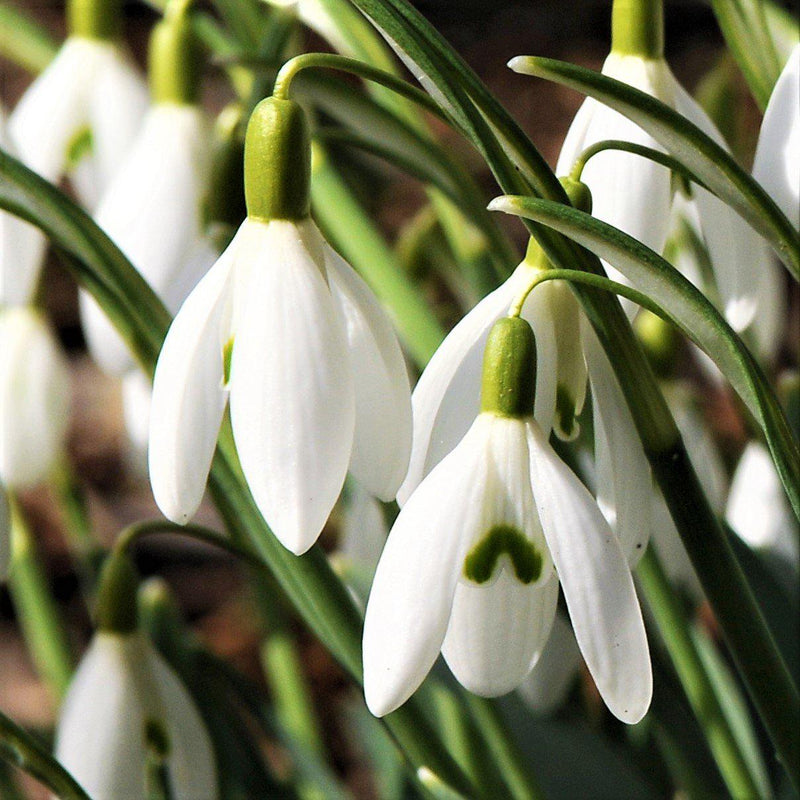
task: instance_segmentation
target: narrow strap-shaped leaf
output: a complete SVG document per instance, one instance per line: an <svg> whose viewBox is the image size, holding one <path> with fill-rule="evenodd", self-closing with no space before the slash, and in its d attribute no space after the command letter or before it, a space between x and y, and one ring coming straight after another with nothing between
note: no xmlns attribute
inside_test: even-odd
<svg viewBox="0 0 800 800"><path fill-rule="evenodd" d="M690 171L697 175L717 196L732 207L759 233L766 239L796 279L800 281L800 235L759 183L735 162L732 156L698 128L671 108L649 95L621 82L587 69L555 60L535 57L521 57L515 60L515 68L524 73L547 79L580 91L609 106L630 119L650 134Z"/></svg>
<svg viewBox="0 0 800 800"><path fill-rule="evenodd" d="M742 341L704 295L663 258L636 240L611 226L575 209L553 202L534 198L504 197L492 202L491 208L533 219L563 233L619 269L639 291L653 299L688 336L712 358L762 427L786 491L796 512L800 518L800 457L782 409L759 365Z"/></svg>
<svg viewBox="0 0 800 800"><path fill-rule="evenodd" d="M44 69L57 52L58 46L56 42L45 29L29 18L26 14L4 3L0 7L0 55L32 72L38 72Z"/></svg>

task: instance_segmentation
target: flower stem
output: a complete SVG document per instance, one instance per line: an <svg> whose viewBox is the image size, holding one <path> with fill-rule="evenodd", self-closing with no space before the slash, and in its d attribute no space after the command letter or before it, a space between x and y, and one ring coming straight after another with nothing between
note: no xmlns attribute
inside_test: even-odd
<svg viewBox="0 0 800 800"><path fill-rule="evenodd" d="M62 800L91 800L71 776L47 751L34 737L0 711L0 757L36 778Z"/></svg>
<svg viewBox="0 0 800 800"><path fill-rule="evenodd" d="M722 775L733 797L740 798L754 798L762 795L762 788L750 769L748 762L732 729L691 635L690 624L654 550L651 545L640 562L636 573L646 594L648 602L692 708L703 731Z"/></svg>
<svg viewBox="0 0 800 800"><path fill-rule="evenodd" d="M46 579L38 559L32 535L16 499L10 495L12 551L9 579L12 598L23 634L38 672L56 699L60 701L66 691L73 672L73 658L57 608L48 588Z"/></svg>
<svg viewBox="0 0 800 800"><path fill-rule="evenodd" d="M612 14L612 51L621 55L635 55L643 58L654 59L663 57L664 43L663 9L662 0L614 0Z"/></svg>

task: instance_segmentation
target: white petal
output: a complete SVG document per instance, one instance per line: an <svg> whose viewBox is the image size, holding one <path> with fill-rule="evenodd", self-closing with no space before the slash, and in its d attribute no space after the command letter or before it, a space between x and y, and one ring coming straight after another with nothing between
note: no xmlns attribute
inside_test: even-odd
<svg viewBox="0 0 800 800"><path fill-rule="evenodd" d="M160 298L165 299L183 272L187 261L201 235L201 205L207 182L210 156L209 135L202 110L191 106L158 105L148 112L142 130L104 195L95 214L95 220L125 254ZM105 371L119 375L133 368L135 363L124 341L88 292L80 294L82 322L92 356Z"/></svg>
<svg viewBox="0 0 800 800"><path fill-rule="evenodd" d="M181 524L189 521L201 502L227 399L227 392L223 386L224 371L223 350L229 338L230 291L229 280L242 236L243 226L224 253L185 301L168 332L155 369L151 410L149 445L149 463L150 479L157 504L167 518Z"/></svg>
<svg viewBox="0 0 800 800"><path fill-rule="evenodd" d="M345 509L342 525L342 532L337 552L359 567L366 570L371 577L373 575L388 535L387 521L379 502L357 482L349 481Z"/></svg>
<svg viewBox="0 0 800 800"><path fill-rule="evenodd" d="M46 323L38 313L27 307L6 309L0 316L0 481L9 487L24 488L44 480L62 453L69 421L70 403L70 388L68 368L66 361Z"/></svg>
<svg viewBox="0 0 800 800"><path fill-rule="evenodd" d="M800 43L794 48L772 92L763 120L753 166L753 175L764 187L791 222L800 230Z"/></svg>
<svg viewBox="0 0 800 800"><path fill-rule="evenodd" d="M352 361L355 392L355 431L350 471L370 492L386 501L393 500L408 468L412 437L410 386L405 362L396 336L386 315L365 283L334 251L326 247L326 266L332 294L339 304L345 322L347 341Z"/></svg>
<svg viewBox="0 0 800 800"><path fill-rule="evenodd" d="M244 299L241 314L234 310L235 340L231 362L230 395L233 432L245 477L259 509L279 540L296 555L305 552L315 543L342 488L352 450L355 410L351 364L342 323L324 276L324 265L311 254L317 247L319 234L313 224L274 220L262 227L262 232L237 259L249 261L249 274L241 285Z"/></svg>
<svg viewBox="0 0 800 800"><path fill-rule="evenodd" d="M366 610L363 646L365 696L368 707L377 716L388 714L403 704L420 685L436 660L444 639L461 567L472 536L481 529L483 510L482 496L488 477L486 453L487 419L481 415L456 449L432 470L404 505L392 529L378 566Z"/></svg>
<svg viewBox="0 0 800 800"><path fill-rule="evenodd" d="M650 532L650 514L653 486L650 468L624 395L606 355L594 332L588 324L583 325L584 348L592 386L593 400L597 486L597 503L616 535L632 569L645 552Z"/></svg>
<svg viewBox="0 0 800 800"><path fill-rule="evenodd" d="M88 100L88 115L92 133L93 148L91 157L95 163L101 194L108 187L123 158L133 144L149 102L149 95L146 84L127 51L115 44L105 44Z"/></svg>
<svg viewBox="0 0 800 800"><path fill-rule="evenodd" d="M152 399L152 385L150 380L142 371L137 369L125 375L122 381L122 391L123 417L128 438L133 450L133 460L138 467L140 463L144 467L143 474L146 475L146 468L150 423L150 411Z"/></svg>
<svg viewBox="0 0 800 800"><path fill-rule="evenodd" d="M621 720L630 723L638 722L648 710L652 694L652 675L646 634L631 575L620 546L590 494L554 452L533 422L529 429L533 488L544 531L563 589L578 644L599 691L610 711Z"/></svg>
<svg viewBox="0 0 800 800"><path fill-rule="evenodd" d="M503 569L497 580L487 587L459 582L452 607L450 622L442 648L442 653L450 669L461 684L470 691L483 697L493 697L508 693L519 686L538 659L547 640L555 614L559 583L553 574L544 584L537 582L525 586L507 570Z"/></svg>
<svg viewBox="0 0 800 800"><path fill-rule="evenodd" d="M571 626L561 614L556 614L552 629L543 650L532 671L520 686L520 693L528 706L538 714L548 714L554 712L565 700L569 690L576 680L582 660L578 646Z"/></svg>
<svg viewBox="0 0 800 800"><path fill-rule="evenodd" d="M98 42L76 37L69 37L53 60L25 92L9 118L9 131L21 160L33 170L52 182L58 180L64 170L68 147L73 136L89 123L89 96L103 50L106 46Z"/></svg>

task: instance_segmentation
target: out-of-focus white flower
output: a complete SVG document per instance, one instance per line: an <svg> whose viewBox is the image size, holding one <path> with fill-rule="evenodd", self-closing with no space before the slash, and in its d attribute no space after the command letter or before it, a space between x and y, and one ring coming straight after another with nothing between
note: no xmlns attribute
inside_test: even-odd
<svg viewBox="0 0 800 800"><path fill-rule="evenodd" d="M771 195L773 199L796 228L800 229L800 44L796 44L772 92L763 120L753 166L753 175Z"/></svg>
<svg viewBox="0 0 800 800"><path fill-rule="evenodd" d="M338 53L354 57L358 56L350 46L347 38L340 33L339 27L333 19L327 9L324 0L268 0L270 5L290 11L305 25L331 44Z"/></svg>
<svg viewBox="0 0 800 800"><path fill-rule="evenodd" d="M168 754L165 760L172 796L179 800L214 800L218 795L214 755L208 733L190 696L172 670L142 634L100 631L95 636L78 668L64 700L56 735L55 756L94 800L144 800L147 796L148 731L155 729L166 735Z"/></svg>
<svg viewBox="0 0 800 800"><path fill-rule="evenodd" d="M534 712L544 715L550 714L563 704L571 687L577 678L582 661L580 652L571 625L557 612L550 635L539 659L532 670L519 687L519 691L525 702Z"/></svg>
<svg viewBox="0 0 800 800"><path fill-rule="evenodd" d="M341 490L348 469L372 494L391 500L406 471L411 434L410 392L404 360L390 323L367 286L322 237L308 213L307 183L310 172L310 149L302 110L294 102L270 98L258 106L249 123L245 153L246 190L249 215L226 250L183 304L168 334L156 368L151 416L149 459L151 481L158 506L169 519L183 523L191 519L201 500L222 417L229 395L233 433L244 474L258 507L281 542L294 553L304 553L317 538ZM296 174L285 172L291 162Z"/></svg>
<svg viewBox="0 0 800 800"><path fill-rule="evenodd" d="M202 234L202 200L207 189L210 163L210 131L204 111L197 106L160 103L152 106L146 115L140 132L97 208L95 220L125 254L173 313L214 261L217 255ZM100 366L111 374L120 375L136 366L127 347L103 311L85 290L80 296L81 318L91 354Z"/></svg>
<svg viewBox="0 0 800 800"><path fill-rule="evenodd" d="M11 488L23 488L43 480L62 454L69 421L70 401L70 382L66 361L45 320L38 312L28 307L16 307L0 311L0 482Z"/></svg>
<svg viewBox="0 0 800 800"><path fill-rule="evenodd" d="M379 717L399 707L420 685L441 651L454 674L467 689L485 696L502 695L519 685L538 658L551 631L560 581L583 656L610 711L625 722L639 721L649 706L652 688L649 654L642 618L625 554L591 495L554 452L532 414L535 347L529 323L518 318L505 319L494 326L487 346L480 412L462 440L422 481L403 505L380 560L367 607L364 634L365 695L370 710Z"/></svg>
<svg viewBox="0 0 800 800"><path fill-rule="evenodd" d="M787 500L782 484L767 449L759 442L751 442L744 450L733 476L725 514L727 521L731 527L750 547L790 566L796 575L799 568L800 550L798 543L798 525Z"/></svg>

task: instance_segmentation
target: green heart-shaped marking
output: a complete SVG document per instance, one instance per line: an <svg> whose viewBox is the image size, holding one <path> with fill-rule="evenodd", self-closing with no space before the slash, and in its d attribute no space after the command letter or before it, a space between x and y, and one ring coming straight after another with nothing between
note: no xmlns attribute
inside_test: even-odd
<svg viewBox="0 0 800 800"><path fill-rule="evenodd" d="M535 582L540 577L542 566L542 555L522 532L513 526L506 524L499 524L492 527L484 537L474 545L467 555L464 564L464 572L466 577L476 583L481 584L487 582L494 573L498 559L505 553L511 560L516 578L525 585Z"/></svg>

